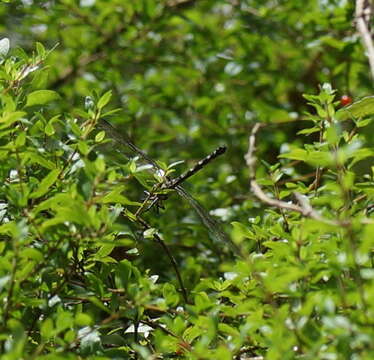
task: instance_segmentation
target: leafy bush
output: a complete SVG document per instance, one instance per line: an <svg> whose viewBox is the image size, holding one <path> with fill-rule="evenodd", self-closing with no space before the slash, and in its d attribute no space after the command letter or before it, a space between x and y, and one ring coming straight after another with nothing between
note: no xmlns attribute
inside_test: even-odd
<svg viewBox="0 0 374 360"><path fill-rule="evenodd" d="M7 55L7 41L3 39L1 71L1 225L0 260L1 333L2 359L129 359L133 358L242 359L261 356L267 359L370 359L374 356L372 327L374 286L372 221L373 171L365 160L374 155L360 131L370 124L370 115L374 113L371 97L336 111L335 92L327 85L322 86L320 94L304 96L315 111L305 116L313 125L299 131L313 140L303 145L292 144L283 148L279 162L273 165L264 162L257 170L255 141L268 127L256 134L257 125L249 140L250 145L246 159L249 167L251 188L259 200L253 199L254 210L262 202L269 205L263 216L252 218L250 222L233 222L232 239L240 254L234 255L222 244L188 234L177 237L186 244L176 244L166 236L186 229L185 225L165 224L151 211L137 216L141 191L165 180L163 175L148 173L135 158L125 159L110 140L111 133L99 127L116 110L104 111L110 100L110 92L87 98L85 108L73 109L68 113L55 113L55 103L65 101L58 93L40 87L40 78L46 70L42 65L49 54L40 43L30 58L20 48ZM167 262L174 256L179 261L176 269ZM167 174L173 168L161 164Z"/></svg>

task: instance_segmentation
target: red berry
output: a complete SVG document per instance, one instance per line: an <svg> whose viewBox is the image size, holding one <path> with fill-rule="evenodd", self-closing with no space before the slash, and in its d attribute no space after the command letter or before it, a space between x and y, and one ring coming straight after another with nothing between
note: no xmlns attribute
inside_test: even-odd
<svg viewBox="0 0 374 360"><path fill-rule="evenodd" d="M351 97L347 95L343 95L340 100L341 107L342 105L343 107L351 104L352 103L352 99Z"/></svg>

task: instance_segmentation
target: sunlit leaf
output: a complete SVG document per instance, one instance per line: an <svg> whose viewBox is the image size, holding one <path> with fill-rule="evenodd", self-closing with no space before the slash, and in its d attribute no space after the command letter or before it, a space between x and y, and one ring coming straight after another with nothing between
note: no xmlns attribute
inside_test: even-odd
<svg viewBox="0 0 374 360"><path fill-rule="evenodd" d="M36 191L35 191L29 196L32 198L38 198L43 196L57 180L59 175L61 171L58 169L53 169L55 170L50 171L48 175L44 178L43 179L39 185Z"/></svg>
<svg viewBox="0 0 374 360"><path fill-rule="evenodd" d="M97 104L98 109L101 109L105 107L109 102L112 95L112 91L108 91L100 98Z"/></svg>
<svg viewBox="0 0 374 360"><path fill-rule="evenodd" d="M31 93L27 96L26 107L28 107L38 105L44 105L53 101L60 99L60 95L56 92L51 90L38 90Z"/></svg>

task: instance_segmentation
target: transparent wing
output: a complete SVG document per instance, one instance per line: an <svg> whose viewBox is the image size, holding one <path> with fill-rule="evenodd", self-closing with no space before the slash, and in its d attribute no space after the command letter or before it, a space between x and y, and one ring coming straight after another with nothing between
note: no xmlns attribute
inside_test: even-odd
<svg viewBox="0 0 374 360"><path fill-rule="evenodd" d="M240 255L240 250L238 247L228 236L221 228L220 224L209 215L205 209L201 206L199 202L195 199L182 187L179 184L175 189L179 195L187 201L194 209L199 216L203 223L218 242L227 244L235 254Z"/></svg>
<svg viewBox="0 0 374 360"><path fill-rule="evenodd" d="M125 134L121 133L115 128L107 121L103 119L100 119L98 125L102 129L118 144L122 145L121 149L114 148L124 155L130 160L131 156L127 151L124 151L124 149L129 149L134 153L138 155L147 163L152 165L155 169L161 170L161 169L154 160L149 157L146 153L133 144L129 138Z"/></svg>

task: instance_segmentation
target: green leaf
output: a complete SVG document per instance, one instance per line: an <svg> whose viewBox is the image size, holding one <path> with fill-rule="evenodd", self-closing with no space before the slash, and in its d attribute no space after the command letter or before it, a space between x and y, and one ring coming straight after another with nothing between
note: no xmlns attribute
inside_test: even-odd
<svg viewBox="0 0 374 360"><path fill-rule="evenodd" d="M173 307L178 305L179 301L179 295L176 290L173 284L169 283L165 283L162 290L163 294L163 296L165 299L168 306L172 306Z"/></svg>
<svg viewBox="0 0 374 360"><path fill-rule="evenodd" d="M193 326L188 328L187 328L183 334L183 337L186 341L191 342L198 337L204 332L204 329L203 329L198 326Z"/></svg>
<svg viewBox="0 0 374 360"><path fill-rule="evenodd" d="M25 145L26 141L26 134L23 130L17 137L15 141L15 145L18 147L20 147L24 145Z"/></svg>
<svg viewBox="0 0 374 360"><path fill-rule="evenodd" d="M307 135L317 132L321 130L319 127L315 126L316 127L308 128L304 129L296 133L299 134L303 134Z"/></svg>
<svg viewBox="0 0 374 360"><path fill-rule="evenodd" d="M45 49L44 47L40 42L36 42L36 48L38 55L42 57L42 58L44 57L46 52L45 53Z"/></svg>
<svg viewBox="0 0 374 360"><path fill-rule="evenodd" d="M121 261L121 262L117 264L117 268L115 280L116 280L116 284L119 288L121 287L125 289L130 285L130 279L132 275L133 271L133 267L129 261L125 259Z"/></svg>
<svg viewBox="0 0 374 360"><path fill-rule="evenodd" d="M306 160L308 157L308 153L306 150L298 148L294 148L296 149L293 149L289 152L288 153L279 155L280 158L285 158L295 160L307 161Z"/></svg>
<svg viewBox="0 0 374 360"><path fill-rule="evenodd" d="M100 142L104 139L106 134L105 131L100 131L100 132L96 134L95 138L95 142Z"/></svg>
<svg viewBox="0 0 374 360"><path fill-rule="evenodd" d="M73 326L73 322L74 322L72 313L68 311L62 311L58 314L56 322L56 330L59 332L64 330Z"/></svg>
<svg viewBox="0 0 374 360"><path fill-rule="evenodd" d="M75 318L75 323L80 326L86 326L91 324L92 323L92 319L88 314L82 313L78 313Z"/></svg>
<svg viewBox="0 0 374 360"><path fill-rule="evenodd" d="M106 117L114 114L123 110L120 108L116 108L118 109L114 109L102 114L101 116L104 117Z"/></svg>
<svg viewBox="0 0 374 360"><path fill-rule="evenodd" d="M41 261L43 260L43 256L41 252L38 250L34 248L27 248L21 252L20 255L22 257L29 258L27 259L32 259L36 261Z"/></svg>
<svg viewBox="0 0 374 360"><path fill-rule="evenodd" d="M81 154L86 155L90 152L90 148L87 142L83 141L79 141L78 144L78 148Z"/></svg>
<svg viewBox="0 0 374 360"><path fill-rule="evenodd" d="M5 128L12 125L15 122L19 120L27 114L24 112L18 111L14 111L16 112L12 112L8 113L2 117L0 119L0 129L3 128Z"/></svg>
<svg viewBox="0 0 374 360"><path fill-rule="evenodd" d="M110 90L109 90L100 98L97 104L97 108L101 110L103 108L107 105L110 100L110 99L112 95L112 91Z"/></svg>
<svg viewBox="0 0 374 360"><path fill-rule="evenodd" d="M51 90L38 90L31 93L27 96L26 107L28 107L38 105L44 105L55 100L56 100L60 99L60 95L56 92Z"/></svg>
<svg viewBox="0 0 374 360"><path fill-rule="evenodd" d="M212 302L211 301L207 294L204 292L198 292L194 297L194 302L196 307L198 311L202 311L207 309L212 306Z"/></svg>
<svg viewBox="0 0 374 360"><path fill-rule="evenodd" d="M50 122L48 122L47 125L46 125L44 130L46 135L48 136L52 136L55 132L55 130L52 123Z"/></svg>
<svg viewBox="0 0 374 360"><path fill-rule="evenodd" d="M153 0L145 0L143 4L144 4L144 8L145 12L150 18L154 18L157 14L158 7L157 5L157 1Z"/></svg>
<svg viewBox="0 0 374 360"><path fill-rule="evenodd" d="M31 163L36 163L46 168L51 170L55 168L55 164L53 162L38 154L36 152L32 153L29 152L28 154L29 160L30 158Z"/></svg>
<svg viewBox="0 0 374 360"><path fill-rule="evenodd" d="M359 128L364 127L371 123L372 121L371 117L366 119L360 119L356 122L356 126Z"/></svg>
<svg viewBox="0 0 374 360"><path fill-rule="evenodd" d="M224 323L222 323L218 325L218 327L219 331L225 333L234 337L239 337L239 333L238 330Z"/></svg>
<svg viewBox="0 0 374 360"><path fill-rule="evenodd" d="M119 186L105 195L101 198L100 202L105 203L116 203L124 205L129 205L140 206L140 202L135 202L130 200L121 194L125 189L125 187L123 186Z"/></svg>
<svg viewBox="0 0 374 360"><path fill-rule="evenodd" d="M104 158L100 156L101 157L98 157L95 161L95 166L99 173L103 173L104 172L106 168L106 164Z"/></svg>
<svg viewBox="0 0 374 360"><path fill-rule="evenodd" d="M91 302L91 303L100 309L109 314L111 314L110 308L109 310L97 297L92 296L87 299Z"/></svg>
<svg viewBox="0 0 374 360"><path fill-rule="evenodd" d="M31 194L30 197L33 198L39 198L46 194L49 189L56 181L60 173L60 169L55 169L51 171L50 171L48 175L43 179L39 185L38 189Z"/></svg>
<svg viewBox="0 0 374 360"><path fill-rule="evenodd" d="M243 224L239 222L232 222L231 224L233 227L232 237L237 244L241 243L244 239L248 239L255 240L256 236L250 231L248 227Z"/></svg>
<svg viewBox="0 0 374 360"><path fill-rule="evenodd" d="M105 257L109 255L112 251L114 249L115 245L111 244L105 244L107 245L102 245L98 251L96 252L95 257L98 258Z"/></svg>
<svg viewBox="0 0 374 360"><path fill-rule="evenodd" d="M52 319L48 318L47 319L43 321L40 328L40 332L43 339L48 339L54 336L54 327Z"/></svg>
<svg viewBox="0 0 374 360"><path fill-rule="evenodd" d="M351 167L356 163L370 157L374 157L374 150L367 148L361 148L363 149L358 149L354 151L353 156L353 160L349 167Z"/></svg>

